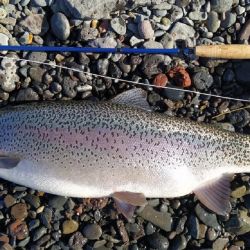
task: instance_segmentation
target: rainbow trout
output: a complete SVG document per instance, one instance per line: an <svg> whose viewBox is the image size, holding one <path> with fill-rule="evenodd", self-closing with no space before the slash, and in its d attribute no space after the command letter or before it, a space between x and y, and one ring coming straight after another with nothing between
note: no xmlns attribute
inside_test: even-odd
<svg viewBox="0 0 250 250"><path fill-rule="evenodd" d="M127 217L131 217L136 206L145 205L146 201L145 197L178 197L194 192L200 201L213 211L219 214L223 214L227 212L230 193L230 179L232 173L245 172L250 170L250 160L249 137L219 129L214 127L185 120L179 119L148 111L148 106L143 90L133 89L119 95L110 102L50 102L46 103L22 105L0 110L0 177L7 180L36 189L53 194L74 197L102 197L111 196L115 199L118 209Z"/></svg>

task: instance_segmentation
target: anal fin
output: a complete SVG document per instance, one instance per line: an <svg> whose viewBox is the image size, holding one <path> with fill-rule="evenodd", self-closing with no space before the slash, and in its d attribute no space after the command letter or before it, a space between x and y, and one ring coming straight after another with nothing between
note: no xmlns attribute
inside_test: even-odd
<svg viewBox="0 0 250 250"><path fill-rule="evenodd" d="M0 155L0 168L5 169L11 169L16 167L20 161L20 159L18 157L14 156Z"/></svg>
<svg viewBox="0 0 250 250"><path fill-rule="evenodd" d="M114 199L118 211L124 215L127 219L131 219L133 216L136 206L143 206L147 204L147 201L145 197L142 193L124 192L115 192L112 196Z"/></svg>
<svg viewBox="0 0 250 250"><path fill-rule="evenodd" d="M217 214L222 215L226 215L229 211L229 201L231 192L230 183L232 179L233 174L225 174L220 177L207 182L202 185L193 191L200 201L203 204L209 209Z"/></svg>

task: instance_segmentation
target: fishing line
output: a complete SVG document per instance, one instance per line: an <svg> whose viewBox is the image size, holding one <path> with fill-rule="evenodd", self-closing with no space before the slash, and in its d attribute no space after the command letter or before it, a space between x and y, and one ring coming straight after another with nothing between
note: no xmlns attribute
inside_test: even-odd
<svg viewBox="0 0 250 250"><path fill-rule="evenodd" d="M190 93L212 97L230 100L237 101L246 102L250 102L250 100L246 99L229 97L228 96L224 96L213 94L196 91L192 90L176 88L177 87L160 86L156 86L152 84L148 84L140 82L129 80L121 79L113 77L89 72L79 69L67 67L62 65L58 65L52 62L43 62L34 60L19 58L4 56L0 55L0 58L5 59L9 59L15 61L22 61L49 66L73 71L73 72L84 73L84 74L111 80L124 82L127 83L137 85L148 87L165 89L170 89L176 91L181 91L186 93Z"/></svg>

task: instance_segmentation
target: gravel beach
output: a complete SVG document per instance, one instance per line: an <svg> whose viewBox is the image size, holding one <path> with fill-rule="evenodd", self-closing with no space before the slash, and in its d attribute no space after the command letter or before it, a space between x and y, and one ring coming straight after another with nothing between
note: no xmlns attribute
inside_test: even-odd
<svg viewBox="0 0 250 250"><path fill-rule="evenodd" d="M162 249L179 250L183 249L224 250L237 250L250 249L250 175L240 174L235 176L232 183L231 210L227 216L218 216L204 208L194 195L173 199L148 199L148 206L139 208L131 221L127 221L116 209L112 199L80 199L56 196L27 188L0 179L0 249L6 250L17 249L49 249L53 250L84 249L118 249ZM212 123L227 130L250 135L250 108L249 103L189 93L185 93L182 88L206 93L250 100L250 61L198 59L193 56L142 55L64 53L26 52L12 52L2 51L0 61L0 107L16 103L53 100L90 100L95 101L108 100L133 86L123 81L86 74L81 71L153 85L144 87L148 92L148 101L154 110L169 116L176 116L205 123ZM250 0L244 0L98 0L0 0L0 45L74 46L158 48L193 47L204 44L249 44L250 32ZM180 91L156 88L160 86L176 86ZM49 63L72 68L71 70L50 66ZM19 59L46 62L46 65L25 61Z"/></svg>

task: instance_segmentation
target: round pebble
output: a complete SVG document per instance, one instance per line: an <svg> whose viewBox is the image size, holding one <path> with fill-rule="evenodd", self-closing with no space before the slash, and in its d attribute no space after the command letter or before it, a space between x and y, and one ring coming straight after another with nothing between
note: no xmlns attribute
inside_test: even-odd
<svg viewBox="0 0 250 250"><path fill-rule="evenodd" d="M83 232L82 230L84 236L88 239L93 240L98 239L100 238L102 234L102 230L100 226L97 224L89 224L85 226L84 225Z"/></svg>
<svg viewBox="0 0 250 250"><path fill-rule="evenodd" d="M77 231L77 230L79 226L78 222L73 220L67 220L63 222L63 231L62 229L63 234L70 234L76 231Z"/></svg>
<svg viewBox="0 0 250 250"><path fill-rule="evenodd" d="M62 13L56 13L52 16L51 21L51 26L53 34L59 39L62 40L67 40L70 34L70 25L68 20L66 16Z"/></svg>

